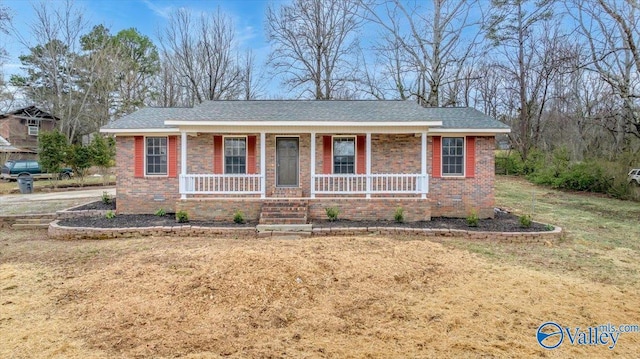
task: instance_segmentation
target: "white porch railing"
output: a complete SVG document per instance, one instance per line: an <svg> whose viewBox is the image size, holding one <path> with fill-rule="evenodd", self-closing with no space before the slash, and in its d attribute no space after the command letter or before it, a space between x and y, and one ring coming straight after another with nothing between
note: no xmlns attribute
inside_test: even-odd
<svg viewBox="0 0 640 359"><path fill-rule="evenodd" d="M187 174L185 175L180 175L179 181L180 191L181 194L262 194L262 174Z"/></svg>
<svg viewBox="0 0 640 359"><path fill-rule="evenodd" d="M358 174L354 175L348 174L343 175L339 174L317 174L313 176L313 182L312 195L317 194L420 194L424 194L428 193L428 176L419 174Z"/></svg>

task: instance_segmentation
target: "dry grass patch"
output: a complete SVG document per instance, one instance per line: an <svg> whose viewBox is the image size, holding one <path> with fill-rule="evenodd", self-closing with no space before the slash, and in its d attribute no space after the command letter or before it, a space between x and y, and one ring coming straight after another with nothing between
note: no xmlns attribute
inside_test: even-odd
<svg viewBox="0 0 640 359"><path fill-rule="evenodd" d="M80 187L87 187L88 190L93 186L101 186L105 184L109 185L109 184L113 185L116 179L115 175L108 175L106 179L102 177L86 176L83 181L76 177L66 180L56 180L42 179L34 180L33 187L34 192L43 192L52 190L55 186L60 188L69 187L77 188ZM0 194L4 194L19 193L18 189L19 189L17 181L13 180L13 181L0 180Z"/></svg>
<svg viewBox="0 0 640 359"><path fill-rule="evenodd" d="M524 266L543 271L550 271L563 276L575 276L590 281L627 287L637 287L640 283L640 214L640 206L639 202L623 201L596 194L557 191L552 189L534 185L522 178L503 176L497 176L496 187L496 205L519 214L527 214L533 212L533 220L560 225L565 233L566 239L549 247L524 244L505 244L457 239L441 241L445 246L469 250L493 261Z"/></svg>
<svg viewBox="0 0 640 359"><path fill-rule="evenodd" d="M0 298L0 357L177 357L202 358L225 356L237 358L290 357L377 358L404 357L516 357L635 356L640 350L640 334L623 334L614 351L601 347L573 347L567 344L551 353L540 348L535 340L535 330L543 321L554 320L569 326L639 323L638 288L596 284L585 280L504 264L493 263L469 252L426 241L371 237L320 238L295 241L149 238L112 241L59 242L47 240L42 232L18 235L0 231Z"/></svg>

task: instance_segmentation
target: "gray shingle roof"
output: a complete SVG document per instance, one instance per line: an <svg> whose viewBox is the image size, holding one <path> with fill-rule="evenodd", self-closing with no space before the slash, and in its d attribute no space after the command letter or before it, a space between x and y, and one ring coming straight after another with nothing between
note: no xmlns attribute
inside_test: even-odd
<svg viewBox="0 0 640 359"><path fill-rule="evenodd" d="M210 121L232 122L238 121L300 122L311 121L340 121L373 123L380 122L406 122L409 126L411 122L426 121L443 121L443 128L488 129L507 129L507 125L495 120L472 108L424 108L412 101L379 101L371 100L349 101L312 101L290 100L257 100L255 101L208 101L192 108L145 108L126 116L103 127L103 129L133 129L170 128L163 123L167 120Z"/></svg>
<svg viewBox="0 0 640 359"><path fill-rule="evenodd" d="M180 119L186 111L191 111L191 108L173 108L147 107L120 118L102 127L102 129L155 129L174 128L174 126L167 126L163 123L167 120L171 120Z"/></svg>

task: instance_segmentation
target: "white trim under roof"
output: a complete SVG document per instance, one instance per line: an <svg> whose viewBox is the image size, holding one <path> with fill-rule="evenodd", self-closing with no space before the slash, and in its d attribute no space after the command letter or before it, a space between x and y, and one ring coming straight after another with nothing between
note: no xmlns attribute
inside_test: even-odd
<svg viewBox="0 0 640 359"><path fill-rule="evenodd" d="M462 128L442 128L430 126L442 126L442 121L414 122L389 122L373 123L351 122L321 122L317 121L300 123L272 122L268 124L262 121L251 121L254 126L250 126L245 122L237 123L220 121L215 125L211 125L207 122L188 121L194 125L187 125L182 121L174 121L184 126L172 128L164 128L112 129L106 128L100 129L100 133L108 133L118 135L179 135L181 130L191 133L206 133L210 132L223 133L255 133L265 132L285 134L310 133L359 133L363 132L382 133L421 133L428 129L430 135L452 135L457 134L486 136L487 135L504 134L512 132L507 128L490 128L484 129Z"/></svg>
<svg viewBox="0 0 640 359"><path fill-rule="evenodd" d="M458 134L473 135L478 134L482 135L503 133L510 133L512 129L506 128L488 128L484 129L462 128L437 128L430 130L429 135L452 134Z"/></svg>
<svg viewBox="0 0 640 359"><path fill-rule="evenodd" d="M161 135L169 135L173 134L177 135L181 134L178 128L161 128L163 129L155 128L133 129L116 129L102 128L99 133L109 133L119 135L117 134L126 135L137 135L141 134L148 135L152 135L156 134Z"/></svg>
<svg viewBox="0 0 640 359"><path fill-rule="evenodd" d="M173 126L209 126L222 127L226 126L243 127L263 127L267 128L272 127L292 126L307 127L403 127L424 126L429 127L442 126L442 121L379 121L373 122L351 121L195 121L173 120L166 120L164 125Z"/></svg>

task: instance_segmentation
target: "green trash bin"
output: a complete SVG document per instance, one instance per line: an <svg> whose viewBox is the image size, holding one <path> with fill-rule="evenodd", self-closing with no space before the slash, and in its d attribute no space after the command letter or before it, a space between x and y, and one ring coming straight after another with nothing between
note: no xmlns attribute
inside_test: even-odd
<svg viewBox="0 0 640 359"><path fill-rule="evenodd" d="M18 182L19 189L22 194L29 194L33 192L33 178L34 177L29 174L25 174L27 175L20 175L17 180Z"/></svg>

